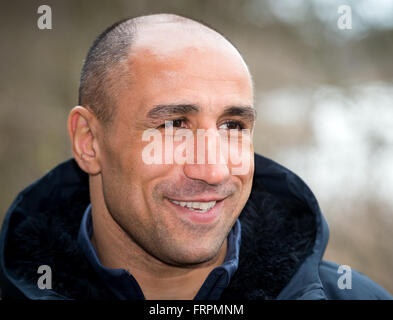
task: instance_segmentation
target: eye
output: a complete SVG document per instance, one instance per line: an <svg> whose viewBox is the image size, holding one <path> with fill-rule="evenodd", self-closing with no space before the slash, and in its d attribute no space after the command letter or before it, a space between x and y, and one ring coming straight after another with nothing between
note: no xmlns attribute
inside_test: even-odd
<svg viewBox="0 0 393 320"><path fill-rule="evenodd" d="M241 121L231 120L226 120L220 127L219 125L219 129L227 129L232 130L230 129L240 130L244 129L244 126L242 122Z"/></svg>
<svg viewBox="0 0 393 320"><path fill-rule="evenodd" d="M186 119L182 118L178 118L180 119L169 120L165 121L167 122L163 124L158 127L159 128L163 128L165 129L166 124L168 128L169 127L180 128L185 128L186 126Z"/></svg>

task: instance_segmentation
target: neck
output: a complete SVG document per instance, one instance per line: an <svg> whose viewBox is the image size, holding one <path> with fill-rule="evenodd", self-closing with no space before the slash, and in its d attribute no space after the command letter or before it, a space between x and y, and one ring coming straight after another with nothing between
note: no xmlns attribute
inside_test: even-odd
<svg viewBox="0 0 393 320"><path fill-rule="evenodd" d="M96 250L101 263L107 268L124 269L131 273L137 281L143 292L146 299L163 300L189 300L194 298L209 274L213 269L223 263L227 252L227 240L225 240L217 255L209 261L202 264L190 266L177 266L169 265L157 259L135 243L115 221L107 210L103 197L99 197L95 192L97 190L90 182L93 228L92 243Z"/></svg>

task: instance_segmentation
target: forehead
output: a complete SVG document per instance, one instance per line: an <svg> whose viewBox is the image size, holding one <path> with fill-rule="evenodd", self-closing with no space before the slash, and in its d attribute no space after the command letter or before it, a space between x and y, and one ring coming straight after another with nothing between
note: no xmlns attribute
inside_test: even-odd
<svg viewBox="0 0 393 320"><path fill-rule="evenodd" d="M190 30L173 30L173 26L154 26L148 30L138 33L132 52L127 62L127 68L130 72L130 84L127 91L121 98L129 111L140 113L158 104L183 103L197 104L202 106L213 105L217 106L228 104L252 104L252 88L251 79L246 65L237 50L224 39L214 34L201 34L197 36L190 34ZM134 101L131 106L129 101Z"/></svg>

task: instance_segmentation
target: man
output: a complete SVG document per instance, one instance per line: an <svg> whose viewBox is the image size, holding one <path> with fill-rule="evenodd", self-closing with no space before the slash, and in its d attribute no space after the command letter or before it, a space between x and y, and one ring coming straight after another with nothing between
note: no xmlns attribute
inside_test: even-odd
<svg viewBox="0 0 393 320"><path fill-rule="evenodd" d="M274 162L253 153L252 144L241 152L240 161L194 161L202 152L201 160L217 149L217 144L193 145L185 151L193 154L185 161L154 162L150 160L148 150L158 151L158 159L170 159L181 143L175 137L182 132L191 133L189 141L196 142L199 130L211 132L215 143L236 133L237 140L228 147L251 142L255 116L251 75L240 54L229 41L213 30L195 21L175 15L160 14L129 19L115 24L98 37L91 47L83 68L80 86L79 105L70 112L68 124L74 159L61 164L20 194L9 209L2 228L0 253L1 285L3 298L54 299L358 299L391 299L390 295L378 285L354 270L351 274L351 288L339 286L338 265L321 260L328 240L328 228L312 193L296 175ZM153 132L158 145L150 149L145 135ZM245 170L235 171L244 165Z"/></svg>

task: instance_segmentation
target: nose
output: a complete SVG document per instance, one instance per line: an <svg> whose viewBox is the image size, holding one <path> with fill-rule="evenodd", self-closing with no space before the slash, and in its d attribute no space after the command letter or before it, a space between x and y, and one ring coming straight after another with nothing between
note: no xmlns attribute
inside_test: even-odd
<svg viewBox="0 0 393 320"><path fill-rule="evenodd" d="M229 177L229 170L226 164L185 164L183 169L186 176L191 179L200 180L212 185L218 185L224 183Z"/></svg>
<svg viewBox="0 0 393 320"><path fill-rule="evenodd" d="M201 136L197 137L194 146L194 163L185 163L183 166L184 173L189 179L200 180L212 185L218 185L226 182L230 177L230 171L228 167L228 163L224 161L220 161L220 155L224 151L220 149L220 136L216 133L209 136L210 142L200 144L199 139ZM212 155L212 161L210 161L210 155ZM201 161L197 159L203 159Z"/></svg>

